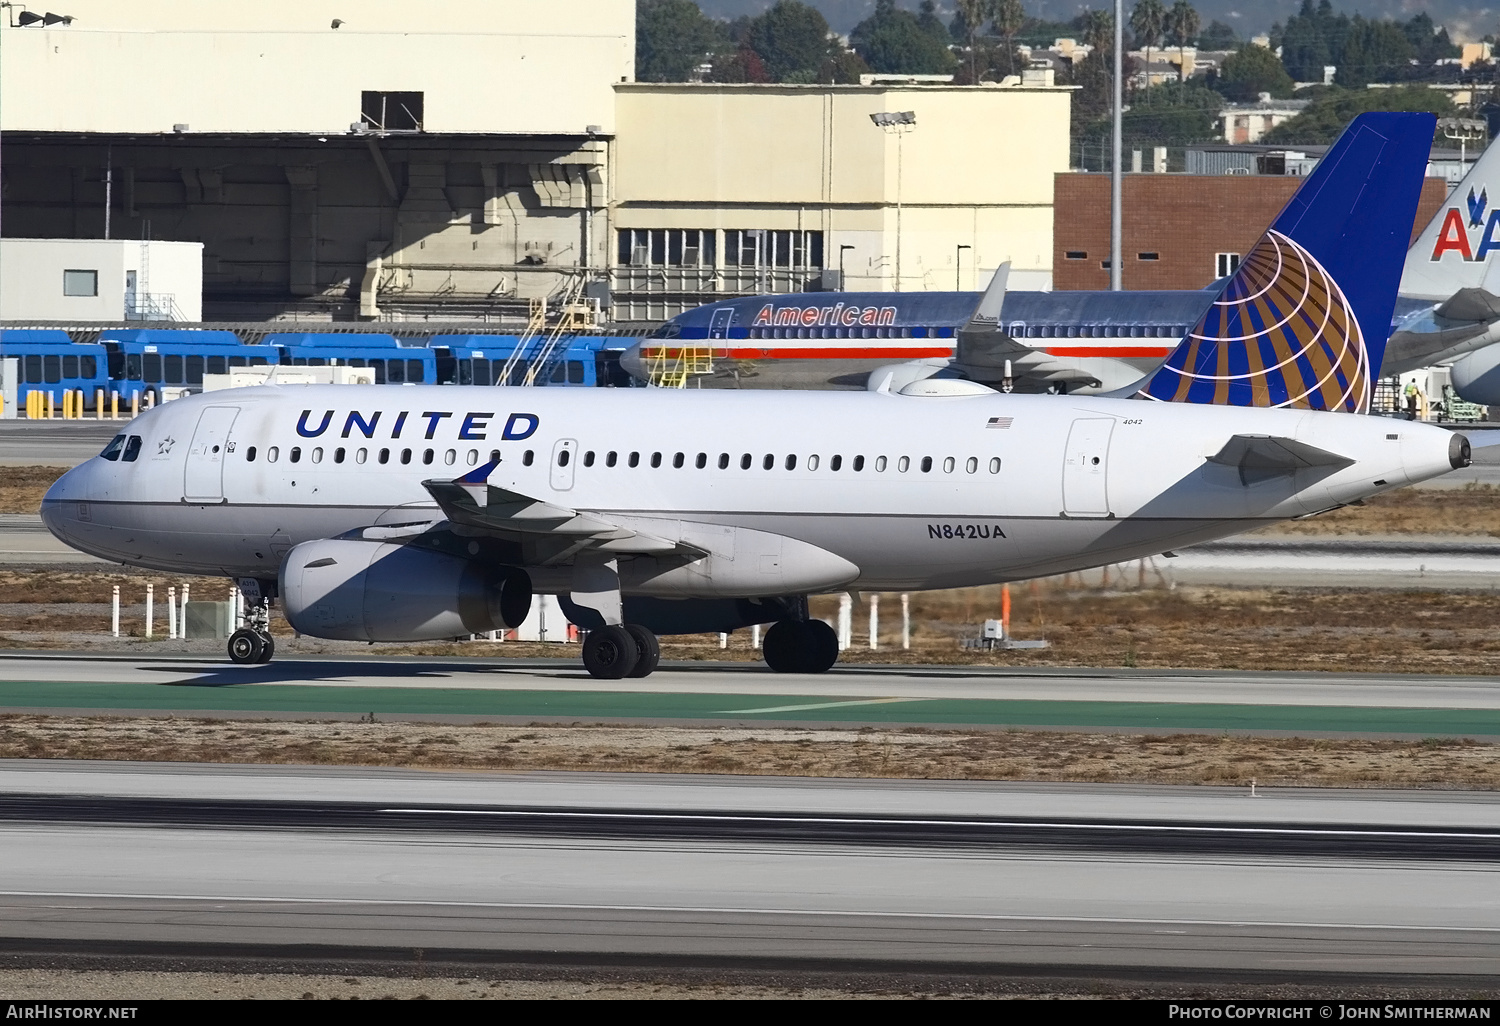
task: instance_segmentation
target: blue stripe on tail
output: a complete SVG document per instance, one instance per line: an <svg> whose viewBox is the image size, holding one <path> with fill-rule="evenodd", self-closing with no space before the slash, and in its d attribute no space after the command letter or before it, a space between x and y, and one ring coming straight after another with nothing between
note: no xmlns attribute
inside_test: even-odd
<svg viewBox="0 0 1500 1026"><path fill-rule="evenodd" d="M1235 271L1207 313L1143 387L1140 396L1156 400L1224 405L1366 412L1383 355L1435 127L1432 114L1376 112L1357 116Z"/></svg>

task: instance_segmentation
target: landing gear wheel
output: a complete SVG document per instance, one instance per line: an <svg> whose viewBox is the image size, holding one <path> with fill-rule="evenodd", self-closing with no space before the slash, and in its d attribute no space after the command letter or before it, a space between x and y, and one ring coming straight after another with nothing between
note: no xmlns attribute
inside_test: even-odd
<svg viewBox="0 0 1500 1026"><path fill-rule="evenodd" d="M658 640L651 631L639 625L628 624L623 627L636 642L638 659L636 665L626 676L633 678L644 678L654 672L660 662L660 650Z"/></svg>
<svg viewBox="0 0 1500 1026"><path fill-rule="evenodd" d="M261 662L265 647L265 641L257 631L242 628L234 632L229 638L227 648L230 659L237 664L249 664Z"/></svg>
<svg viewBox="0 0 1500 1026"><path fill-rule="evenodd" d="M263 663L270 663L274 657L275 649L275 641L273 636L267 631L260 631L258 632L262 642L262 650L259 658L254 662Z"/></svg>
<svg viewBox="0 0 1500 1026"><path fill-rule="evenodd" d="M823 673L836 663L838 652L838 640L836 632L821 620L804 621L782 621L773 625L766 634L763 649L765 660L771 669L780 673Z"/></svg>
<svg viewBox="0 0 1500 1026"><path fill-rule="evenodd" d="M627 677L639 661L640 647L635 637L623 626L606 626L589 632L583 646L582 658L586 670L596 679L617 680Z"/></svg>

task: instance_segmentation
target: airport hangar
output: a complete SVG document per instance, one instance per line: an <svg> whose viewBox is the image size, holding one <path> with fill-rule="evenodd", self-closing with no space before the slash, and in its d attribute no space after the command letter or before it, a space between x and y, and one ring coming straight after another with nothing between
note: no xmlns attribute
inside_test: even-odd
<svg viewBox="0 0 1500 1026"><path fill-rule="evenodd" d="M110 237L203 243L204 319L524 323L540 297L611 296L615 322L655 321L727 295L834 287L838 270L850 289L981 289L992 268L1011 260L1015 287L1050 286L1054 174L1067 170L1070 90L1039 71L1005 85L887 84L851 86L634 83L634 3L613 0L550 2L271 0L248 8L183 0L76 0L54 24L0 21L0 130L5 138L3 234L12 238L93 238ZM913 111L917 124L881 129L871 113ZM72 320L64 302L51 320Z"/></svg>

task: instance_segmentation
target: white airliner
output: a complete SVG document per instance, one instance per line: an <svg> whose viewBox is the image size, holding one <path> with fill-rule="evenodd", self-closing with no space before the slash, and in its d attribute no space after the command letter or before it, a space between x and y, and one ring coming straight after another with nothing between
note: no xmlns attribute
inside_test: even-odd
<svg viewBox="0 0 1500 1026"><path fill-rule="evenodd" d="M655 634L721 631L766 622L765 659L777 671L822 672L837 659L834 631L806 614L809 593L962 587L1060 573L1144 556L1357 501L1468 464L1468 441L1434 426L1366 417L1372 374L1361 322L1388 325L1400 264L1433 128L1431 115L1381 114L1360 116L1321 166L1330 208L1291 204L1232 278L1213 309L1133 399L1000 394L973 382L938 379L867 393L417 387L271 386L181 398L142 415L98 457L66 473L43 499L47 526L72 546L108 559L165 571L237 577L254 610L253 625L230 638L230 657L242 663L269 660L268 602L275 595L297 631L324 638L395 642L453 638L519 624L536 592L558 594L571 620L585 629L584 666L606 680L650 674L659 658ZM1355 216L1350 197L1363 196L1380 217Z"/></svg>

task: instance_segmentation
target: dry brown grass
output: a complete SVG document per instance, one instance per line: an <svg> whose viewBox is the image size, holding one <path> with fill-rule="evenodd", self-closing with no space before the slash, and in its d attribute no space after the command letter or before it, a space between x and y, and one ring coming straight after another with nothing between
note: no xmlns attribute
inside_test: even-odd
<svg viewBox="0 0 1500 1026"><path fill-rule="evenodd" d="M1437 787L1490 790L1500 787L1500 763L1495 745L1459 740L1408 741L1098 734L1033 731L946 731L921 729L681 728L670 727L453 725L392 722L267 721L0 715L0 757L144 761L378 766L489 770L574 770L837 777L1244 785L1345 787Z"/></svg>
<svg viewBox="0 0 1500 1026"><path fill-rule="evenodd" d="M1461 488L1439 490L1407 488L1374 496L1362 506L1350 506L1304 520L1288 521L1262 529L1258 534L1327 536L1333 535L1439 534L1500 536L1500 490L1491 485L1471 485Z"/></svg>
<svg viewBox="0 0 1500 1026"><path fill-rule="evenodd" d="M0 467L0 513L35 513L39 510L42 497L47 488L66 471L66 467L40 466Z"/></svg>

